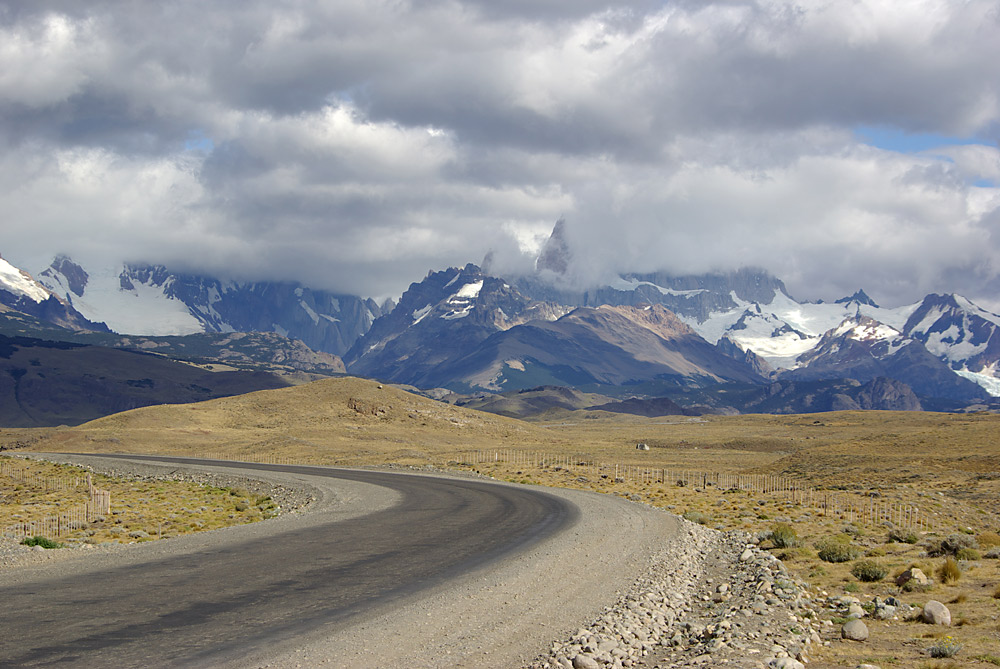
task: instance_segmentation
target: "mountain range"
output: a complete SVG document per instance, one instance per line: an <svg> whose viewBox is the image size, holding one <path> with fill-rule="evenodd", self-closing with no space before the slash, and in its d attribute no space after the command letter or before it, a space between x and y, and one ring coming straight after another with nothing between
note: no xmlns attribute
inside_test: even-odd
<svg viewBox="0 0 1000 669"><path fill-rule="evenodd" d="M862 290L833 303L797 301L779 279L760 269L746 268L727 273L679 276L666 272L624 273L585 291L572 287L566 277L573 260L564 239L565 223L559 222L536 260L536 271L526 276L498 277L473 264L431 272L404 292L397 304L314 289L292 282L245 282L172 271L162 266L127 264L114 270L87 268L62 255L35 278L0 259L0 305L68 330L123 335L114 346L158 347L168 356L190 347L185 337L215 335L216 347L198 362L220 361L230 333L270 333L274 341L255 340L255 355L271 344L289 351L290 341L305 349L292 356L310 360L311 373L343 373L339 357L348 373L426 389L445 388L467 396L514 392L549 386L569 387L613 398L696 397L698 405L721 411L827 410L833 408L977 409L996 405L1000 392L1000 317L956 294L931 294L915 304L882 308ZM795 401L788 393L811 393L812 402ZM653 409L631 406L639 413Z"/></svg>

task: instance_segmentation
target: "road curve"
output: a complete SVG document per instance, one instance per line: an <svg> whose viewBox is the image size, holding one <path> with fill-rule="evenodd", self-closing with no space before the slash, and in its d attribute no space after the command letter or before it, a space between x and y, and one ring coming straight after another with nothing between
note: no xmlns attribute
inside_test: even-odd
<svg viewBox="0 0 1000 669"><path fill-rule="evenodd" d="M405 475L383 472L145 457L141 460L258 470L371 484L390 489L398 495L399 503L367 515L291 529L278 524L270 536L209 543L197 551L126 564L114 568L53 577L44 574L0 587L0 666L56 666L120 667L241 665L248 658L264 656L320 629L327 635L356 624L371 612L384 611L418 591L429 589L537 544L544 538L573 526L579 519L578 507L565 499L530 488L502 486L476 480Z"/></svg>

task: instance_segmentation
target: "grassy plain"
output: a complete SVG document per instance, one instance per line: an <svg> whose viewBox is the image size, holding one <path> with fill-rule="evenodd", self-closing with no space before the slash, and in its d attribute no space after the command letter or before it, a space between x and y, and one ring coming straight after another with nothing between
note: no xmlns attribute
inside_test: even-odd
<svg viewBox="0 0 1000 669"><path fill-rule="evenodd" d="M455 408L374 383L355 379L329 379L305 385L194 404L143 408L69 428L0 431L0 443L45 451L151 453L353 466L395 464L473 469L496 478L534 484L582 488L627 496L694 517L714 527L767 533L778 522L789 522L797 533L797 546L773 549L796 574L827 595L853 594L866 603L874 596L895 595L914 605L934 598L949 604L955 625L938 629L915 622L867 620L872 636L866 644L841 641L831 626L830 646L814 650L812 667L853 667L866 660L887 667L1000 667L1000 584L1000 560L983 558L960 561L962 575L954 584L935 584L925 591L901 592L891 577L916 562L933 574L945 559L927 557L925 547L955 533L983 538L982 553L992 532L1000 532L1000 416L917 413L853 412L806 415L650 419L596 412L549 413L544 420L526 422ZM916 506L929 524L915 544L888 542L888 527L877 523L866 524L773 494L615 479L614 465L788 476L816 489ZM865 584L850 574L851 563L831 564L817 558L816 542L845 532L862 553L882 563L891 572L887 579ZM962 647L953 660L930 659L929 648L949 636ZM519 462L475 462L470 450L520 452ZM529 453L562 455L563 465L539 464ZM575 466L577 462L604 463L605 468ZM640 442L651 446L649 451L635 450Z"/></svg>

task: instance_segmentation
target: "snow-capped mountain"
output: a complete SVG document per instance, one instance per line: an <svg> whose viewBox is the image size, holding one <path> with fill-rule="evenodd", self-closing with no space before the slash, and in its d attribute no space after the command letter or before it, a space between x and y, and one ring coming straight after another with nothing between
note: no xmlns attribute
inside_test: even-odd
<svg viewBox="0 0 1000 669"><path fill-rule="evenodd" d="M411 284L393 310L376 320L368 332L358 340L344 358L349 370L353 373L427 387L437 385L428 381L432 375L436 381L442 377L439 366L473 351L490 335L531 320L553 320L569 309L527 298L502 279L486 275L477 265L469 264L464 267L429 273L423 281Z"/></svg>
<svg viewBox="0 0 1000 669"><path fill-rule="evenodd" d="M65 256L60 256L38 276L46 288L63 299L89 318L103 320L116 333L153 336L193 334L203 332L272 332L301 341L314 350L342 355L383 311L373 300L316 290L292 282L248 282L226 281L211 277L173 272L162 266L128 265L112 270L88 271Z"/></svg>
<svg viewBox="0 0 1000 669"><path fill-rule="evenodd" d="M72 330L89 330L107 332L107 328L103 323L90 321L68 303L52 293L28 273L12 265L0 256L0 304L10 308Z"/></svg>
<svg viewBox="0 0 1000 669"><path fill-rule="evenodd" d="M741 359L732 357L704 340L661 305L581 307L572 310L547 302L531 300L502 279L485 275L480 268L470 265L429 274L423 282L412 284L393 312L379 319L346 356L349 371L424 387L439 386L468 389L516 389L541 385L620 384L631 381L667 378L708 382L735 381L758 384L764 380Z"/></svg>
<svg viewBox="0 0 1000 669"><path fill-rule="evenodd" d="M929 351L945 362L959 375L980 384L994 396L1000 396L1000 316L983 309L961 296L931 294L924 299L910 315L904 326L904 331L910 336L922 342Z"/></svg>
<svg viewBox="0 0 1000 669"><path fill-rule="evenodd" d="M827 332L816 346L799 357L797 368L786 373L781 377L802 380L817 380L839 378L849 378L864 383L880 378L891 378L905 383L920 396L962 400L986 396L986 391L974 383L957 375L918 340L907 336L898 330L866 316L857 316L847 319L837 327Z"/></svg>

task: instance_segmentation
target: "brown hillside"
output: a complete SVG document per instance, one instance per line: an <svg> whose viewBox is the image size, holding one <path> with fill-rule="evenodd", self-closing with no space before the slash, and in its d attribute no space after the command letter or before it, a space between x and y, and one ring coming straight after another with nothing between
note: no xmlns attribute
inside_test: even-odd
<svg viewBox="0 0 1000 669"><path fill-rule="evenodd" d="M253 456L271 455L303 462L350 464L387 461L421 463L438 460L437 452L506 445L510 442L542 444L546 435L542 429L517 421L444 404L370 381L353 378L325 379L299 386L259 392L193 404L147 407L95 420L77 427L52 431L31 446L35 449L87 452L165 453L198 456Z"/></svg>

